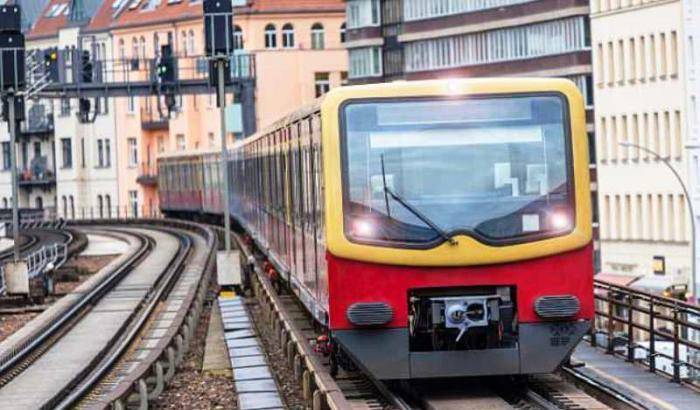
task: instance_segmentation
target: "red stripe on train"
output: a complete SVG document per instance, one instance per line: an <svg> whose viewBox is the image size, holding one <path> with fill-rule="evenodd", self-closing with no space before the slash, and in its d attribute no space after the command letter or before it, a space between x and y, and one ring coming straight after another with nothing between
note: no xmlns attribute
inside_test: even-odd
<svg viewBox="0 0 700 410"><path fill-rule="evenodd" d="M517 289L518 319L521 323L542 321L534 311L534 302L538 297L548 295L576 295L579 299L582 307L576 319L594 319L592 244L581 249L561 254L521 262L482 266L437 268L384 265L368 263L338 258L328 253L330 316L330 326L332 330L355 328L346 318L347 307L358 302L384 302L390 304L394 310L394 318L386 327L407 327L408 293L409 289L502 285L514 285Z"/></svg>

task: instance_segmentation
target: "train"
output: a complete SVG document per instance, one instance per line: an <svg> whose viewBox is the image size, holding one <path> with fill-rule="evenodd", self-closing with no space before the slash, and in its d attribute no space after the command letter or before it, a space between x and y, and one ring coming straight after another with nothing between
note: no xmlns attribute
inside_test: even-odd
<svg viewBox="0 0 700 410"><path fill-rule="evenodd" d="M525 78L492 78L488 79L451 79L338 87L308 106L285 116L255 135L236 142L228 151L229 209L222 209L220 154L212 152L160 157L158 162L161 211L169 216L229 216L244 230L287 286L294 292L329 337L332 366L354 363L379 381L500 375L517 376L554 372L561 365L590 327L594 316L591 208L588 151L584 104L576 85L565 79Z"/></svg>

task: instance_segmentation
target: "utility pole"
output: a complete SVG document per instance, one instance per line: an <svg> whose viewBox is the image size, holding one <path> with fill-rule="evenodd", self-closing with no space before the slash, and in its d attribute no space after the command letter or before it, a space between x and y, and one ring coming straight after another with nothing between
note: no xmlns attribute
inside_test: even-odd
<svg viewBox="0 0 700 410"><path fill-rule="evenodd" d="M24 95L26 86L25 59L25 40L21 30L21 8L17 5L0 7L0 90L3 102L7 107L7 118L4 118L9 122L10 144L10 157L12 200L13 260L4 265L4 289L11 294L29 294L29 281L26 261L20 260L19 241L19 197L16 149L18 120L24 119Z"/></svg>

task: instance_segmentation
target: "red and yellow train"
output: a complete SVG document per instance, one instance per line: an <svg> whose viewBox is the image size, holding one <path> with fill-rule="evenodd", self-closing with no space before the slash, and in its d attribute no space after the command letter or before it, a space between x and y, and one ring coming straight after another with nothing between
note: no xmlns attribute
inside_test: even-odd
<svg viewBox="0 0 700 410"><path fill-rule="evenodd" d="M577 87L567 80L502 78L393 83L336 88L314 104L281 119L262 132L237 143L229 152L231 190L229 214L244 228L313 315L330 333L336 359L348 356L379 380L484 375L516 375L552 372L562 363L590 326L594 313L590 188L584 105ZM161 209L166 214L188 213L221 214L219 155L207 153L163 158L159 162Z"/></svg>

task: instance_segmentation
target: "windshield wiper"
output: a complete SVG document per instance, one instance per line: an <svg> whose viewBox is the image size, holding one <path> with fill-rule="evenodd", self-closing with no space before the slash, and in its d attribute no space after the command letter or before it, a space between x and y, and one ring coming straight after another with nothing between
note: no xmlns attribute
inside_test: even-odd
<svg viewBox="0 0 700 410"><path fill-rule="evenodd" d="M388 195L390 196L405 208L422 221L438 234L451 245L457 245L459 242L450 236L429 218L413 205L408 202L402 197L387 186L386 181L386 177L384 163L384 154L380 155L383 184L388 217L391 218L389 211Z"/></svg>

